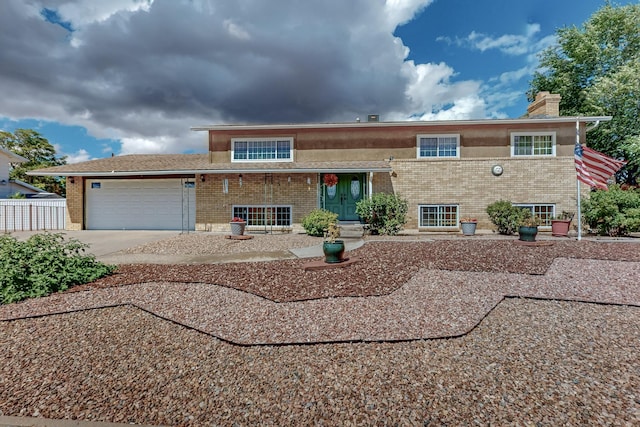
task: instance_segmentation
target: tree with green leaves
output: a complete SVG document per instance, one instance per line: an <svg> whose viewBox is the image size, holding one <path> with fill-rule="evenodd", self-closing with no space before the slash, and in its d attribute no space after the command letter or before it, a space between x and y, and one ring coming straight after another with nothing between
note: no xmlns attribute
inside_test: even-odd
<svg viewBox="0 0 640 427"><path fill-rule="evenodd" d="M25 162L11 164L10 178L20 180L48 192L64 195L65 191L64 180L58 177L43 176L31 176L26 173L31 170L57 166L66 164L66 157L60 157L56 156L56 151L54 147L49 141L36 131L28 129L18 129L13 133L4 131L0 131L0 146L28 160Z"/></svg>
<svg viewBox="0 0 640 427"><path fill-rule="evenodd" d="M608 0L603 7L594 13L582 27L565 27L557 30L557 44L546 49L540 55L540 65L531 82L528 97L531 102L539 91L546 91L561 94L560 113L564 116L595 115L611 115L612 121L601 124L589 134L589 146L613 157L626 159L629 163L617 177L629 183L637 182L640 169L640 65L640 5L613 6Z"/></svg>

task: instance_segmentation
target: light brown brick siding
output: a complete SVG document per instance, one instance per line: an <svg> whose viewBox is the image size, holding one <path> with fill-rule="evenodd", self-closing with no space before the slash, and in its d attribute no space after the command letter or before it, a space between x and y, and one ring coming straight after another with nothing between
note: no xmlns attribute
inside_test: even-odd
<svg viewBox="0 0 640 427"><path fill-rule="evenodd" d="M393 169L391 180L394 192L409 200L408 222L406 228L418 228L418 210L420 204L455 204L459 206L459 217L474 217L478 219L478 228L491 229L493 227L486 213L486 207L497 200L506 199L514 203L555 204L557 214L564 210L575 212L577 187L573 157L556 157L552 158L508 158L482 159L436 160L394 160L391 164ZM505 170L501 176L494 176L490 169L498 163Z"/></svg>
<svg viewBox="0 0 640 427"><path fill-rule="evenodd" d="M232 219L233 206L242 205L252 205L256 206L271 205L278 205L291 206L292 222L297 226L301 221L302 217L318 206L318 173L301 174L246 174L242 175L242 187L239 174L224 174L206 175L203 183L199 176L196 179L196 230L227 231L228 223ZM228 179L228 193L223 193L223 180Z"/></svg>
<svg viewBox="0 0 640 427"><path fill-rule="evenodd" d="M66 201L65 230L82 230L84 227L84 198L83 200L85 180L80 177L73 177L73 183L71 183L71 177L67 177L66 184Z"/></svg>

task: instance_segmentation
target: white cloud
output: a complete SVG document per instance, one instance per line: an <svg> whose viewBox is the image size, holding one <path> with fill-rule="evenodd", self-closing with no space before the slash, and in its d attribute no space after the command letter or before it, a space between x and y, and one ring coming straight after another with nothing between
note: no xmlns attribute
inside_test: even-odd
<svg viewBox="0 0 640 427"><path fill-rule="evenodd" d="M82 28L93 23L105 21L117 13L124 11L135 12L140 10L147 11L153 5L153 0L112 0L106 1L84 0L77 0L73 1L62 1L56 9L64 21L69 21L73 23L74 28ZM42 7L48 7L47 2L35 2Z"/></svg>
<svg viewBox="0 0 640 427"><path fill-rule="evenodd" d="M232 20L228 19L223 22L223 25L229 34L234 37L240 40L250 40L251 38L250 34L244 29L240 25L235 24Z"/></svg>
<svg viewBox="0 0 640 427"><path fill-rule="evenodd" d="M66 160L68 164L78 163L90 160L94 159L93 158L85 149L81 149L76 152L72 154L66 154L67 158Z"/></svg>
<svg viewBox="0 0 640 427"><path fill-rule="evenodd" d="M419 64L415 65L412 61L408 61L405 68L405 73L410 75L410 81L407 87L406 96L411 102L411 110L418 113L423 118L432 117L439 120L438 115L441 109L451 110L447 113L442 110L442 115L454 115L459 119L478 118L486 117L482 104L475 99L480 89L480 83L475 81L465 81L451 82L451 78L455 76L454 70L444 63L436 64Z"/></svg>
<svg viewBox="0 0 640 427"><path fill-rule="evenodd" d="M419 117L419 120L463 120L473 118L485 118L485 101L478 96L474 95L469 95L469 96L461 98L455 100L454 104L449 108L439 110L435 112L426 113Z"/></svg>
<svg viewBox="0 0 640 427"><path fill-rule="evenodd" d="M465 38L457 38L453 40L449 37L438 37L437 40L456 45L469 48L483 52L489 50L495 49L509 55L524 55L539 50L539 41L536 40L536 36L540 31L540 25L536 23L526 25L524 34L506 34L498 36L491 36L486 34L473 31Z"/></svg>
<svg viewBox="0 0 640 427"><path fill-rule="evenodd" d="M396 26L404 24L410 21L419 13L435 0L386 0L385 5L384 12L387 17L389 22L393 25L392 32Z"/></svg>

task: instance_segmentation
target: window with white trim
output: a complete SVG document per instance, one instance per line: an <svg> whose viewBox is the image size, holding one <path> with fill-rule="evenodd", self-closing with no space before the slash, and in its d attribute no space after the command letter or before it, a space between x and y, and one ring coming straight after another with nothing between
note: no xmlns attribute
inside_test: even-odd
<svg viewBox="0 0 640 427"><path fill-rule="evenodd" d="M293 138L289 137L284 137L280 138L233 138L231 142L232 144L232 162L289 162L293 161Z"/></svg>
<svg viewBox="0 0 640 427"><path fill-rule="evenodd" d="M555 204L514 204L514 206L529 210L533 216L537 216L540 220L541 227L551 227L551 221L555 215Z"/></svg>
<svg viewBox="0 0 640 427"><path fill-rule="evenodd" d="M430 228L458 228L458 205L419 205L419 227Z"/></svg>
<svg viewBox="0 0 640 427"><path fill-rule="evenodd" d="M417 158L459 158L460 134L430 135L424 134L426 135L417 135Z"/></svg>
<svg viewBox="0 0 640 427"><path fill-rule="evenodd" d="M511 157L524 156L556 156L556 132L513 132L511 135Z"/></svg>
<svg viewBox="0 0 640 427"><path fill-rule="evenodd" d="M266 226L289 227L292 225L291 218L291 206L273 205L246 205L244 206L233 206L232 217L238 217L243 219L247 222L247 226Z"/></svg>

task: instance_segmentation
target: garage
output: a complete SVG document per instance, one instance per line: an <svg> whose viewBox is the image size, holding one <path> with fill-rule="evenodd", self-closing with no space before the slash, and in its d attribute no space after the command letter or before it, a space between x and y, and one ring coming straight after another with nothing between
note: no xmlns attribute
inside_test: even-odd
<svg viewBox="0 0 640 427"><path fill-rule="evenodd" d="M192 179L91 179L86 181L86 229L97 230L194 230L196 206L195 193L195 185Z"/></svg>

